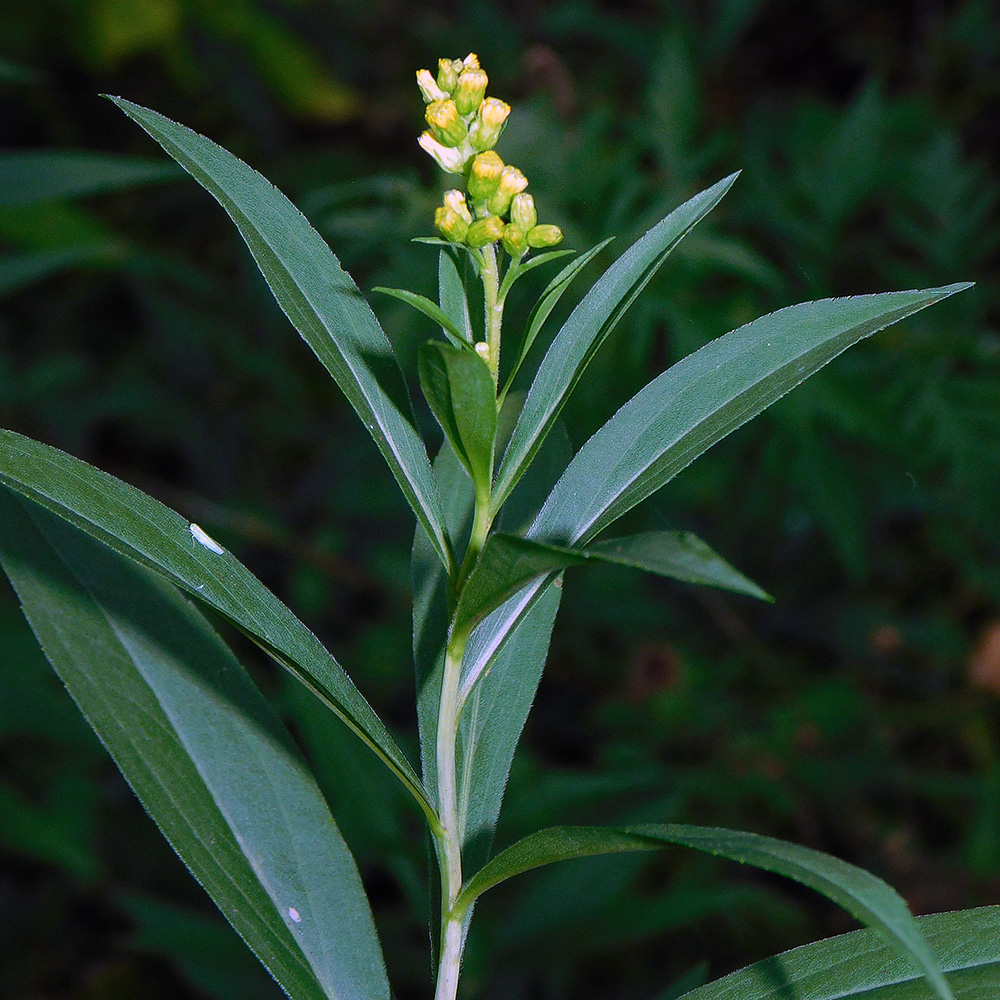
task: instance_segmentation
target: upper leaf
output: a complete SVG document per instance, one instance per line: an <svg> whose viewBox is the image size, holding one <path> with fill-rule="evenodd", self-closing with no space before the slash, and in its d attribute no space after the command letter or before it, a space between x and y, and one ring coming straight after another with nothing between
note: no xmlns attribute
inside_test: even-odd
<svg viewBox="0 0 1000 1000"><path fill-rule="evenodd" d="M595 284L569 317L554 339L539 367L499 470L493 496L492 510L498 511L540 446L573 388L598 349L679 241L719 202L736 178L734 173L678 207L621 255Z"/></svg>
<svg viewBox="0 0 1000 1000"><path fill-rule="evenodd" d="M455 616L454 629L460 631L470 627L513 595L534 578L588 562L599 562L623 565L692 583L716 586L763 599L770 599L764 591L732 567L693 533L664 531L643 533L604 541L585 548L573 548L542 543L512 535L497 533L490 536L475 568L463 589Z"/></svg>
<svg viewBox="0 0 1000 1000"><path fill-rule="evenodd" d="M496 856L467 882L456 905L468 905L488 889L513 876L550 863L601 854L655 850L671 844L685 846L780 874L810 887L831 899L910 957L933 986L941 1000L954 1000L938 963L902 898L886 883L869 872L821 852L765 836L732 830L671 824L621 828L599 827L553 827L527 836Z"/></svg>
<svg viewBox="0 0 1000 1000"><path fill-rule="evenodd" d="M857 1000L862 997L880 1000L924 1000L928 995L927 985L908 958L886 944L879 935L869 930L860 930L797 948L757 963L684 995L682 1000L774 1000L786 996L795 1000ZM941 956L941 964L956 1000L991 1000L1000 995L1000 906L918 917L917 923L933 952Z"/></svg>
<svg viewBox="0 0 1000 1000"><path fill-rule="evenodd" d="M414 771L378 717L344 671L311 631L228 551L217 555L193 539L188 520L138 489L66 453L10 431L0 430L0 482L46 507L119 552L157 572L226 616L338 714L388 765L412 793L430 820L435 815Z"/></svg>
<svg viewBox="0 0 1000 1000"><path fill-rule="evenodd" d="M444 564L450 568L452 558L438 495L424 446L413 424L411 406L404 379L388 341L362 294L318 233L288 199L258 172L207 138L155 112L114 96L111 100L142 127L220 203L236 224L282 310L336 381L374 439L421 524L429 534Z"/></svg>
<svg viewBox="0 0 1000 1000"><path fill-rule="evenodd" d="M322 795L287 732L223 642L196 609L170 585L39 506L0 487L0 554L26 615L52 665L164 835L229 920L292 998L300 1000L349 997L388 1000L389 987L370 911L357 870Z"/></svg>
<svg viewBox="0 0 1000 1000"><path fill-rule="evenodd" d="M494 442L497 428L497 416L495 386L488 365L471 347L459 347L439 341L428 341L421 346L418 356L419 375L422 391L434 415L473 482L477 495L488 498L492 475Z"/></svg>
<svg viewBox="0 0 1000 1000"><path fill-rule="evenodd" d="M720 439L748 421L854 343L970 285L961 283L935 289L897 292L816 301L784 308L728 333L681 360L642 389L584 444L559 480L528 533L530 537L573 544L590 539L626 511L654 492Z"/></svg>

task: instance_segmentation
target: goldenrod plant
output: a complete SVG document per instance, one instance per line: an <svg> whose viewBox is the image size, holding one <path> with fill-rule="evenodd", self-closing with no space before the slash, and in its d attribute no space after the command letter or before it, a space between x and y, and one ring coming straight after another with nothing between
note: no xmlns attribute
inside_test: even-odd
<svg viewBox="0 0 1000 1000"><path fill-rule="evenodd" d="M419 348L417 380L444 437L433 460L417 428L406 379L372 310L323 240L284 195L250 167L200 134L121 98L111 99L212 195L231 216L285 314L343 391L381 452L417 519L412 558L414 656L421 765L411 762L336 659L295 615L206 530L134 487L47 445L8 431L0 432L0 558L47 658L173 848L287 994L296 1000L386 1000L392 993L371 911L352 854L295 743L202 610L206 608L246 635L330 709L329 726L348 726L406 789L433 845L438 891L430 931L436 1000L455 999L474 909L488 889L531 869L576 857L684 846L778 873L825 894L865 925L863 930L797 949L689 992L690 1000L879 996L880 1000L1000 996L1000 906L915 919L899 895L875 875L823 853L755 833L682 825L547 828L495 852L492 841L511 762L543 670L565 572L590 563L611 563L768 601L766 592L688 531L661 531L606 537L604 531L712 446L857 342L969 286L962 284L802 303L762 317L710 342L657 376L618 410L568 461L561 461L559 413L588 364L680 240L724 197L737 175L726 177L677 207L610 264L555 332L531 378L523 378L526 357L567 288L606 243L564 262L539 295L522 331L504 331L504 303L515 281L572 253L530 192L529 178L495 151L511 107L488 94L488 77L472 54L417 73L428 128L418 141L452 182L435 213L438 301L400 289L382 289L419 309L441 332ZM481 285L483 316L469 306L476 285Z"/></svg>

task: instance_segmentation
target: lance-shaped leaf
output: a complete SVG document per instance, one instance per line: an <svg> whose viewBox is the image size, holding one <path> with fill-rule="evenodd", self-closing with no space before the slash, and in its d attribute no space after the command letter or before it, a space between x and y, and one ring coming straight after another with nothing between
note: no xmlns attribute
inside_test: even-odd
<svg viewBox="0 0 1000 1000"><path fill-rule="evenodd" d="M868 871L818 851L765 836L733 830L672 824L617 828L595 827L553 827L527 836L496 856L467 882L459 898L458 908L471 903L488 889L513 876L555 862L602 854L655 850L671 845L685 846L782 875L822 893L878 933L895 948L909 956L915 967L925 976L941 1000L954 1000L939 964L902 898L886 883Z"/></svg>
<svg viewBox="0 0 1000 1000"><path fill-rule="evenodd" d="M0 482L46 507L119 552L157 572L223 614L330 707L357 734L372 747L411 792L431 822L435 815L415 773L381 721L344 671L313 633L229 552L217 553L198 540L188 520L138 489L59 450L9 431L0 430Z"/></svg>
<svg viewBox="0 0 1000 1000"><path fill-rule="evenodd" d="M413 424L411 406L403 376L388 341L362 294L318 233L288 199L258 172L207 138L155 112L117 97L109 98L142 127L219 202L234 221L282 310L336 381L374 439L408 501L446 566L451 566L451 549L443 524L441 506L424 445Z"/></svg>
<svg viewBox="0 0 1000 1000"><path fill-rule="evenodd" d="M460 270L460 264L455 247L440 250L438 270L439 292L439 303L441 308L464 341L471 343L475 341L466 290ZM468 261L462 260L463 265Z"/></svg>
<svg viewBox="0 0 1000 1000"><path fill-rule="evenodd" d="M372 290L388 295L406 303L426 316L439 326L452 343L457 347L462 345L465 341L457 328L441 308L425 296L407 290L377 286Z"/></svg>
<svg viewBox="0 0 1000 1000"><path fill-rule="evenodd" d="M756 320L713 341L671 367L642 389L584 444L559 480L528 533L529 537L573 544L589 539L672 478L708 448L770 405L854 343L971 285L960 283L940 288L823 300L788 307Z"/></svg>
<svg viewBox="0 0 1000 1000"><path fill-rule="evenodd" d="M724 560L703 541L691 532L662 531L643 533L595 543L587 548L574 548L541 543L513 535L498 533L491 535L475 568L463 589L455 617L455 632L469 628L535 578L589 562L623 565L691 583L714 586L766 600L771 600L764 591Z"/></svg>
<svg viewBox="0 0 1000 1000"><path fill-rule="evenodd" d="M885 943L884 938L870 930L860 930L796 948L760 962L683 995L682 1000L830 1000L923 1000L929 995L926 982L907 957ZM932 951L940 957L940 963L956 1000L991 1000L1000 995L1000 907L994 906L918 917L918 925Z"/></svg>
<svg viewBox="0 0 1000 1000"><path fill-rule="evenodd" d="M498 511L536 453L573 388L596 352L675 246L721 199L738 176L733 174L678 207L627 250L592 287L557 334L539 367L500 467L493 496L493 511Z"/></svg>
<svg viewBox="0 0 1000 1000"><path fill-rule="evenodd" d="M561 270L544 290L532 310L514 363L508 375L501 397L501 402L509 390L525 358L545 321L573 280L590 261L606 246L613 240L612 236L577 258Z"/></svg>
<svg viewBox="0 0 1000 1000"><path fill-rule="evenodd" d="M497 417L495 386L488 365L471 347L459 347L439 341L428 341L421 346L418 356L419 377L424 396L453 449L472 479L477 495L488 498L492 475L494 442L496 437Z"/></svg>
<svg viewBox="0 0 1000 1000"><path fill-rule="evenodd" d="M226 917L294 1000L352 997L387 1000L389 988L371 913L354 863L320 791L286 731L224 643L192 605L175 588L44 509L0 487L0 558L46 656L162 832Z"/></svg>

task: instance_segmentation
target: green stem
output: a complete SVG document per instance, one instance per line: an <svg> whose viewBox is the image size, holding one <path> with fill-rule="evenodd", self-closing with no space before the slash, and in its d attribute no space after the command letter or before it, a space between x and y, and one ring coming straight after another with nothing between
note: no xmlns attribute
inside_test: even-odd
<svg viewBox="0 0 1000 1000"><path fill-rule="evenodd" d="M498 383L499 364L504 298L499 295L500 281L496 245L489 245L483 249L484 266L481 275L484 291L485 317L485 332L488 349L488 363L495 383Z"/></svg>
<svg viewBox="0 0 1000 1000"><path fill-rule="evenodd" d="M462 867L461 852L462 834L457 785L456 750L459 717L458 696L462 660L468 635L467 631L452 636L447 648L442 682L437 733L437 771L441 832L437 839L437 849L441 875L441 924L440 957L435 1000L455 1000L460 968L463 932L461 915L456 912L455 905L462 889Z"/></svg>

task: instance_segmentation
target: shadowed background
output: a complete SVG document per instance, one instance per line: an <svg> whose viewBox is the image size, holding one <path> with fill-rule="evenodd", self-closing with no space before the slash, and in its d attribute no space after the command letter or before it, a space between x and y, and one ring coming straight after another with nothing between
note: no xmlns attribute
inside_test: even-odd
<svg viewBox="0 0 1000 1000"><path fill-rule="evenodd" d="M566 410L567 431L577 446L653 375L709 339L774 308L805 299L975 280L978 286L861 344L715 449L629 516L622 530L689 527L778 598L774 607L604 568L570 576L546 672L501 815L498 845L550 822L693 822L749 828L830 851L886 877L920 913L1000 901L1000 333L998 154L1000 130L1000 16L992 2L802 4L762 0L436 4L290 0L6 0L0 25L0 424L65 449L151 492L226 543L315 629L416 757L409 627L409 511L352 411L279 311L224 212L193 182L168 168L154 143L98 94L117 93L204 132L255 166L299 204L363 289L386 284L434 295L436 253L409 240L426 234L446 180L415 145L423 115L413 71L476 50L498 95L515 107L497 151L526 172L539 210L579 251L616 234L604 263L678 203L737 168L744 172L721 206L684 241L592 364ZM238 1000L279 994L166 846L46 665L5 582L0 590L0 996L16 998ZM764 955L851 927L848 917L795 885L676 849L656 859L622 857L570 863L499 887L478 909L464 970L464 994L512 998L666 998ZM425 847L418 817L379 768L317 703L232 638L313 762L369 888L395 992L403 999L428 995ZM434 328L394 299L373 302L414 386L415 350ZM69 160L58 184L9 151L86 151L143 158L131 170ZM532 304L527 278L513 295L507 328L514 332Z"/></svg>

